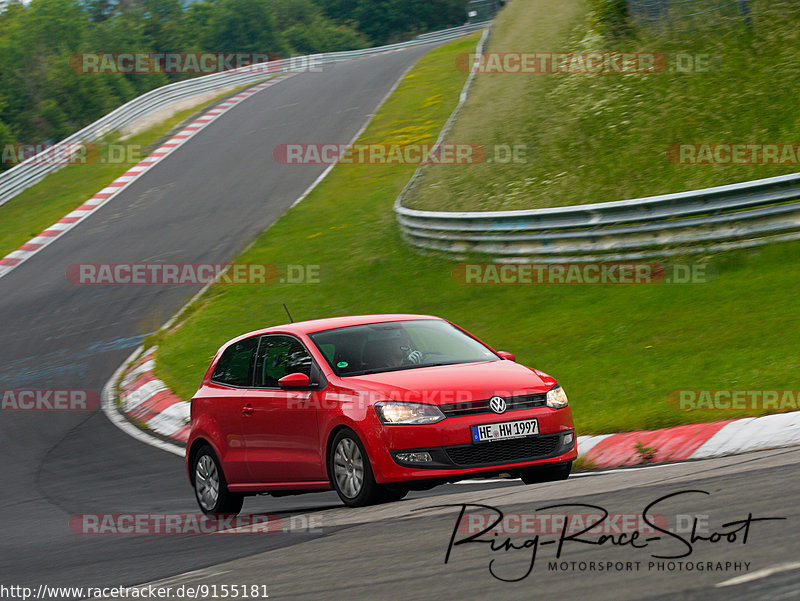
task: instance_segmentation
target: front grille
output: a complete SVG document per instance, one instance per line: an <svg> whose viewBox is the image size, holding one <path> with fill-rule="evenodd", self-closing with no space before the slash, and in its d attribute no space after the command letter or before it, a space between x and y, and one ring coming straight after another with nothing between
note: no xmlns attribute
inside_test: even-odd
<svg viewBox="0 0 800 601"><path fill-rule="evenodd" d="M490 400L486 399L484 400L459 402L441 405L439 407L446 417L453 417L475 415L490 413L494 413L489 406ZM507 411L526 409L545 406L547 394L545 393L507 397L503 397L507 405Z"/></svg>
<svg viewBox="0 0 800 601"><path fill-rule="evenodd" d="M445 448L447 455L452 462L460 466L468 466L486 464L494 464L513 463L537 460L551 455L556 451L560 438L560 434L538 436L485 443L449 447Z"/></svg>

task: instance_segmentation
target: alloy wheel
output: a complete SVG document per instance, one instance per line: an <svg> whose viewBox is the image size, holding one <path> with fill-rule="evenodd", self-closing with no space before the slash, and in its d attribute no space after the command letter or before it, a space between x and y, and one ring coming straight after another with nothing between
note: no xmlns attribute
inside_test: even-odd
<svg viewBox="0 0 800 601"><path fill-rule="evenodd" d="M362 454L357 444L350 438L343 438L337 445L334 456L334 474L339 488L346 497L355 498L361 491L364 480L364 466Z"/></svg>
<svg viewBox="0 0 800 601"><path fill-rule="evenodd" d="M212 511L218 502L220 481L219 480L219 474L215 463L211 456L204 454L197 461L195 472L195 487L198 500L204 510L208 511Z"/></svg>

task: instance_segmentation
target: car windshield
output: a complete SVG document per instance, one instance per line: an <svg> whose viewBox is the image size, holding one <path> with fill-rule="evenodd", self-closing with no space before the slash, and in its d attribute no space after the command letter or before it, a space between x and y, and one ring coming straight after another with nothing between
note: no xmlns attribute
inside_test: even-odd
<svg viewBox="0 0 800 601"><path fill-rule="evenodd" d="M338 376L353 376L434 366L499 360L498 356L485 346L449 323L441 320L410 320L358 325L316 332L309 336Z"/></svg>

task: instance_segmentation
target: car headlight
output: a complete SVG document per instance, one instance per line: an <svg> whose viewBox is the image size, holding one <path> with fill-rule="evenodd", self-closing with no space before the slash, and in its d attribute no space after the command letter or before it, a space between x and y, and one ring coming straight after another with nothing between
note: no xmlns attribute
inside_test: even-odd
<svg viewBox="0 0 800 601"><path fill-rule="evenodd" d="M560 409L568 406L569 404L568 397L560 385L557 384L547 392L547 406L556 409Z"/></svg>
<svg viewBox="0 0 800 601"><path fill-rule="evenodd" d="M415 424L430 424L438 422L446 418L436 405L410 403L406 403L394 401L382 401L375 404L375 408L379 418L382 423L395 425L402 424L408 425Z"/></svg>

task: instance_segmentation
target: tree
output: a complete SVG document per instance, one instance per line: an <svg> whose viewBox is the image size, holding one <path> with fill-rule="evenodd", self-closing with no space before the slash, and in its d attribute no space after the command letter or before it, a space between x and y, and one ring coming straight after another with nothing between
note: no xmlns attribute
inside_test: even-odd
<svg viewBox="0 0 800 601"><path fill-rule="evenodd" d="M142 0L139 7L144 25L144 33L152 42L154 49L159 52L180 52L185 46L183 37L184 31L181 26L181 22L183 15L183 6L181 0Z"/></svg>
<svg viewBox="0 0 800 601"><path fill-rule="evenodd" d="M15 140L10 128L0 119L0 156L5 156L5 152ZM7 169L13 166L13 164L8 163L3 160L0 160L0 171ZM0 97L0 114L2 114L4 105L4 101L2 97Z"/></svg>
<svg viewBox="0 0 800 601"><path fill-rule="evenodd" d="M191 3L184 12L181 23L182 38L185 42L184 50L189 51L199 51L204 49L207 43L211 43L212 35L212 24L217 8L217 4L209 1Z"/></svg>
<svg viewBox="0 0 800 601"><path fill-rule="evenodd" d="M285 48L276 31L269 0L221 0L217 5L210 25L210 36L205 45L207 50L212 52L233 53L265 53L270 52L284 54Z"/></svg>
<svg viewBox="0 0 800 601"><path fill-rule="evenodd" d="M309 54L330 51L338 51L365 47L369 45L368 38L346 25L339 24L327 17L320 6L311 0L271 0L276 28L280 31L284 40L294 54Z"/></svg>
<svg viewBox="0 0 800 601"><path fill-rule="evenodd" d="M283 56L352 49L408 37L416 33L463 22L465 0L202 0L184 6L183 0L29 0L0 0L0 100L0 143L11 139L31 145L64 137L128 100L153 88L191 75L158 73L97 73L88 68L86 58L98 53L133 53L196 52L277 54Z"/></svg>

